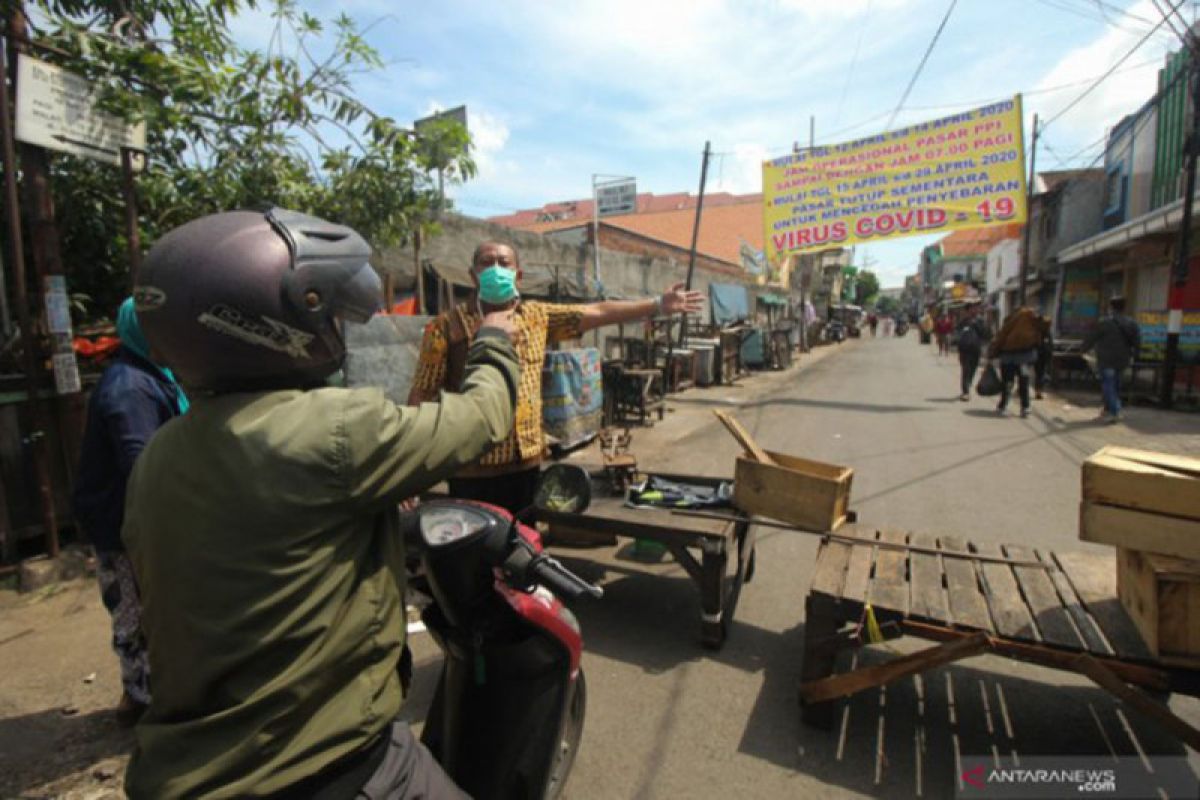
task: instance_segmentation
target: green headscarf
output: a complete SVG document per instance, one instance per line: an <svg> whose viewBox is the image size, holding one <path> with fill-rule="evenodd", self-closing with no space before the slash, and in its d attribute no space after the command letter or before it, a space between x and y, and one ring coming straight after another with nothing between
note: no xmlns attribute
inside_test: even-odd
<svg viewBox="0 0 1200 800"><path fill-rule="evenodd" d="M123 345L138 356L154 365L165 376L175 389L180 413L185 413L190 405L186 395L170 369L154 363L150 356L150 348L136 316L133 298L129 296L121 305L118 311L116 324L118 335Z"/></svg>

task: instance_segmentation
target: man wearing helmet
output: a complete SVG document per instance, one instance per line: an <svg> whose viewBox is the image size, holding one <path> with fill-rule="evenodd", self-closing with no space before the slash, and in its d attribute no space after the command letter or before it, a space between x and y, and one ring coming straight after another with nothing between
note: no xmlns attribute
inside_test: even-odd
<svg viewBox="0 0 1200 800"><path fill-rule="evenodd" d="M408 403L414 405L434 399L444 390L459 391L464 357L485 313L495 310L513 310L517 334L514 340L522 371L515 422L511 435L477 462L460 471L449 483L451 495L486 501L518 512L532 504L545 443L542 425L542 364L548 344L579 337L583 332L599 327L644 319L660 314L699 313L703 295L676 285L659 297L636 301L613 301L574 305L521 301L517 287L521 274L518 254L513 246L491 240L476 247L472 260L471 275L477 291L473 302L461 304L435 318L426 329Z"/></svg>
<svg viewBox="0 0 1200 800"><path fill-rule="evenodd" d="M151 705L136 729L136 747L127 772L126 789L133 798L262 796L345 797L367 790L371 797L460 796L457 790L403 723L395 722L404 696L396 668L404 642L404 556L396 502L426 489L506 438L511 427L519 368L510 339L513 324L506 313L488 314L466 359L464 392L416 408L396 407L379 390L324 387L345 356L338 321L365 322L382 302L379 279L367 263L369 247L354 230L277 208L268 213L234 212L202 217L167 234L151 249L139 276L134 298L147 338L194 398L190 413L161 428L138 459L130 480L123 536L141 587L153 685Z"/></svg>

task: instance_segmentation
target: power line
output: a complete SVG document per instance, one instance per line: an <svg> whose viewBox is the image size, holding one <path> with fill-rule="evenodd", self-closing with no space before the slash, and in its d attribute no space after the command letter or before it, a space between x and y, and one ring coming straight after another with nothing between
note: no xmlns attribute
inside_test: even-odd
<svg viewBox="0 0 1200 800"><path fill-rule="evenodd" d="M1192 49L1193 43L1188 23L1177 10L1183 4L1183 0L1176 6L1165 11L1157 0L1152 0L1154 6L1167 21L1172 30L1179 39L1185 48ZM1177 16L1183 26L1182 32L1177 28L1171 18L1173 16ZM1169 6L1169 0L1163 4Z"/></svg>
<svg viewBox="0 0 1200 800"><path fill-rule="evenodd" d="M1103 22L1106 26L1137 34L1143 31L1115 23L1102 13L1100 17L1082 8L1065 4L1065 0L1034 0L1039 4L1074 15L1081 18L1096 22ZM1139 21L1147 25L1154 25L1153 21L1136 15L1129 14L1120 9L1115 9L1121 12L1123 16Z"/></svg>
<svg viewBox="0 0 1200 800"><path fill-rule="evenodd" d="M1099 86L1105 80L1113 74L1120 65L1137 51L1168 19L1164 18L1151 29L1127 52L1093 83L1089 86L1069 104L1054 115L1043 124L1043 130L1067 113Z"/></svg>
<svg viewBox="0 0 1200 800"><path fill-rule="evenodd" d="M866 27L865 22L869 18L872 2L872 0L868 0L859 24L859 36L857 40L852 59L842 90L835 115L834 122L835 126L840 120L840 116L846 95L851 82L856 65Z"/></svg>
<svg viewBox="0 0 1200 800"><path fill-rule="evenodd" d="M959 0L952 0L912 77L886 126L890 130L896 116L902 108L924 67Z"/></svg>
<svg viewBox="0 0 1200 800"><path fill-rule="evenodd" d="M973 106L980 106L1009 99L1014 94L1020 94L1024 97L1031 97L1085 85L1097 79L1100 76L1090 76L1080 80L1039 89L1017 91L1000 96L959 101L947 104L915 106L908 106L905 111L933 111L950 110ZM883 112L826 134L823 138L827 141L840 134L855 130L885 117L892 112ZM1116 71L1112 74L1121 74L1152 66L1156 66L1161 63L1159 59L1151 59ZM790 151L791 145L785 146L773 146L767 149L774 152Z"/></svg>

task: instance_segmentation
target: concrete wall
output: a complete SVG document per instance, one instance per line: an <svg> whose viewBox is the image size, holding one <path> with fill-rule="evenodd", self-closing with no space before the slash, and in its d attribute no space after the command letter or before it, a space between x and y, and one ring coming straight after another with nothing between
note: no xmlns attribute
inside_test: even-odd
<svg viewBox="0 0 1200 800"><path fill-rule="evenodd" d="M1043 270L1049 261L1065 248L1099 233L1103 224L1104 178L1098 175L1094 177L1073 179L1053 192L1037 196L1033 205L1032 224L1030 240L1030 266Z"/></svg>
<svg viewBox="0 0 1200 800"><path fill-rule="evenodd" d="M986 277L986 294L990 297L1001 291L1009 279L1019 277L1020 248L1021 244L1019 239L1012 238L1003 240L995 245L989 252L987 256Z"/></svg>
<svg viewBox="0 0 1200 800"><path fill-rule="evenodd" d="M518 249L524 270L560 270L563 280L588 290L589 296L594 295L592 247L575 236L556 237L514 230L474 218L448 215L441 224L442 230L422 247L420 256L424 263L467 270L476 245L484 241L497 240L511 244ZM608 299L638 299L659 294L674 284L686 281L687 253L638 236L601 226L600 282ZM746 272L701 254L698 258L692 286L707 295L710 282L747 284L751 293L751 309L760 288L752 284ZM373 262L382 274L392 273L397 289L411 291L415 273L412 247L383 251ZM710 318L707 303L702 316L706 324ZM633 335L632 326L627 326L626 335Z"/></svg>

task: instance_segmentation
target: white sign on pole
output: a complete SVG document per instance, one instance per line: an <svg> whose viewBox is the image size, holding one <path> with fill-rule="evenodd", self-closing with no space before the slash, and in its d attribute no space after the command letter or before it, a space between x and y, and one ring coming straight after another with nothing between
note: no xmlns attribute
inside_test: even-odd
<svg viewBox="0 0 1200 800"><path fill-rule="evenodd" d="M595 191L598 214L601 217L622 214L634 213L637 209L637 192L635 179L620 179L622 180L595 184Z"/></svg>
<svg viewBox="0 0 1200 800"><path fill-rule="evenodd" d="M145 123L132 125L113 115L96 110L96 89L80 76L21 53L18 57L15 136L18 140L37 146L120 165L122 146L138 151L131 159L134 170L141 170L145 163L141 153L145 148Z"/></svg>

